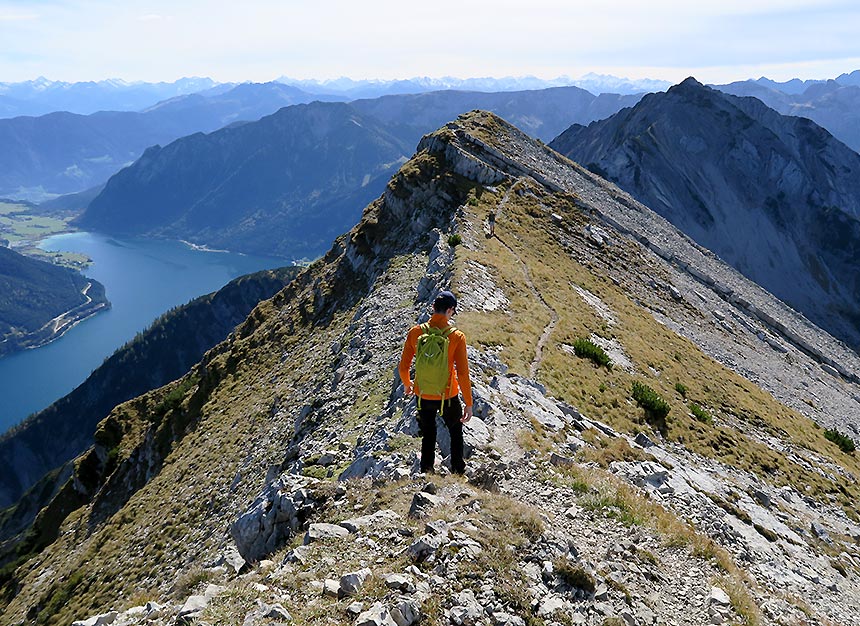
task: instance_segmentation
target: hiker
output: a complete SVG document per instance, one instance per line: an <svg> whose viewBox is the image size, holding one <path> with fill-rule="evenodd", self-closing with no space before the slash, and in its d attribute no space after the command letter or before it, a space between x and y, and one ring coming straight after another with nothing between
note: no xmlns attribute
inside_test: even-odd
<svg viewBox="0 0 860 626"><path fill-rule="evenodd" d="M417 396L419 428L422 436L420 468L423 473L432 473L434 467L436 440L436 416L439 411L450 434L451 446L451 468L454 473L463 474L465 470L463 454L463 425L472 418L472 398L465 335L450 324L451 319L456 312L457 300L451 291L441 291L433 302L433 316L424 324L414 326L408 333L399 365L399 373L407 395L413 394ZM421 350L415 360L416 366L415 382L410 379L410 369L420 345ZM444 355L433 360L435 347L442 349ZM462 391L465 408L462 407L458 394Z"/></svg>
<svg viewBox="0 0 860 626"><path fill-rule="evenodd" d="M489 213L488 219L489 233L489 238L494 237L495 233L496 215L496 211L492 209Z"/></svg>

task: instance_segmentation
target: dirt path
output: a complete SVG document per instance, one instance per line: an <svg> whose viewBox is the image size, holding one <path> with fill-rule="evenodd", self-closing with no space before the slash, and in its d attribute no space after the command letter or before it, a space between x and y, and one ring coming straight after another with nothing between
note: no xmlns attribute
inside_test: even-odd
<svg viewBox="0 0 860 626"><path fill-rule="evenodd" d="M558 313L553 307L549 305L535 285L532 279L527 265L515 250L500 237L497 234L495 237L503 247L507 249L520 265L526 283L532 293L543 305L550 312L550 321L545 327L538 341L535 351L535 356L529 368L529 377L535 379L543 358L543 348L554 330L559 320ZM508 199L510 194L516 186L516 184L512 185L498 205L498 212L500 215Z"/></svg>

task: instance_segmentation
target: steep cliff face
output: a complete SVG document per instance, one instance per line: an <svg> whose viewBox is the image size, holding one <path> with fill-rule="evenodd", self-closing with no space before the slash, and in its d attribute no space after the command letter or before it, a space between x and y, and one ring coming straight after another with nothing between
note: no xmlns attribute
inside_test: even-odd
<svg viewBox="0 0 860 626"><path fill-rule="evenodd" d="M553 141L551 146L613 181L748 276L854 348L860 345L860 280L854 267L860 244L860 157L809 120L779 115L756 99L732 97L688 80L663 94L651 94L635 107L587 127L573 127Z"/></svg>
<svg viewBox="0 0 860 626"><path fill-rule="evenodd" d="M127 623L174 623L178 618L215 624L293 619L297 623L476 623L715 623L725 621L774 624L809 614L841 623L856 623L858 580L857 459L836 447L807 417L844 432L860 424L859 358L685 237L649 209L492 115L475 111L427 136L355 227L278 295L256 307L243 324L179 381L118 406L98 427L95 446L75 461L75 473L30 531L31 548L53 523L58 538L3 572L7 621L66 622L114 609ZM468 336L476 416L467 426L468 477L417 475L415 406L394 374L405 334L443 286L462 295L457 324ZM644 409L631 398L633 382L647 385L671 406L668 416ZM597 345L610 355L614 367L598 366L576 354L598 355ZM485 236L488 211L497 213L496 237Z"/></svg>

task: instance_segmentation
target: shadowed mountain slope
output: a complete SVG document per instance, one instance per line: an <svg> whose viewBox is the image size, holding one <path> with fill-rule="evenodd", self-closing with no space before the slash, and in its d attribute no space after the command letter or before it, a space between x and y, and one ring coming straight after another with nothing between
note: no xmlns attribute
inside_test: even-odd
<svg viewBox="0 0 860 626"><path fill-rule="evenodd" d="M666 218L691 237L855 349L860 345L860 276L855 269L860 248L860 156L809 120L780 115L754 98L737 98L703 86L691 78L663 94L648 95L636 106L603 121L570 128L551 143L552 147L613 181Z"/></svg>
<svg viewBox="0 0 860 626"><path fill-rule="evenodd" d="M78 220L79 226L103 232L180 238L217 248L298 257L320 255L337 235L358 220L362 206L378 194L394 170L406 159L407 148L374 119L361 116L348 105L333 102L287 107L259 121L221 130L209 135L197 134L178 140L167 146L150 148L134 165L116 174Z"/></svg>
<svg viewBox="0 0 860 626"><path fill-rule="evenodd" d="M74 473L36 520L26 546L2 573L6 621L68 622L115 610L117 620L166 624L187 618L209 623L393 623L564 623L776 623L810 619L855 625L860 614L860 526L856 513L858 464L809 419L845 432L860 425L860 358L627 195L491 114L474 111L427 136L354 228L280 293L259 305L226 341L207 353L182 379L118 406L98 427L93 447L74 461ZM443 287L461 294L456 325L467 335L476 416L466 427L468 476L448 477L444 459L434 477L417 474L415 407L394 373L405 335ZM583 351L585 338L611 355L613 367L600 366L596 346ZM497 212L496 238L485 236L488 212ZM450 452L442 430L439 440L443 457Z"/></svg>
<svg viewBox="0 0 860 626"><path fill-rule="evenodd" d="M0 356L29 347L41 345L61 334L76 322L108 306L103 286L73 270L21 255L6 247L0 245Z"/></svg>
<svg viewBox="0 0 860 626"><path fill-rule="evenodd" d="M785 91L752 81L746 81L714 86L720 91L737 96L754 96L781 114L807 118L824 128L856 152L860 152L860 85L845 83L830 80L817 82L806 86L799 92Z"/></svg>

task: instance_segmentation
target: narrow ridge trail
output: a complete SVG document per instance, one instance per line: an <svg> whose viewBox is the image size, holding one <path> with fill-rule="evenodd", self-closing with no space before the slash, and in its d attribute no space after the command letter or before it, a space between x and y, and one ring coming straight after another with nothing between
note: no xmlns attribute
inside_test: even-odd
<svg viewBox="0 0 860 626"><path fill-rule="evenodd" d="M516 251L497 235L493 235L501 245L507 249L520 265L528 288L550 313L550 321L544 328L535 349L535 356L529 368L529 378L535 380L543 358L543 348L559 321L559 316L557 312L544 298L533 282L528 266ZM498 212L500 215L512 192L517 186L515 182L507 191L498 205Z"/></svg>

